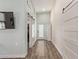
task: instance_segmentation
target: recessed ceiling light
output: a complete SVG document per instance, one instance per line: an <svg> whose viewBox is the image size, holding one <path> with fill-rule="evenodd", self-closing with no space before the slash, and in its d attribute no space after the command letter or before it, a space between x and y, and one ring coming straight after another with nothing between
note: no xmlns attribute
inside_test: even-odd
<svg viewBox="0 0 79 59"><path fill-rule="evenodd" d="M43 7L42 11L46 11L45 7L44 9Z"/></svg>

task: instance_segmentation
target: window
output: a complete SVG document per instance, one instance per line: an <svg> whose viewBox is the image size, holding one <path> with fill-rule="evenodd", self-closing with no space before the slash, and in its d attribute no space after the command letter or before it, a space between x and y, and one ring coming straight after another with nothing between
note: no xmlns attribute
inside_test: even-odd
<svg viewBox="0 0 79 59"><path fill-rule="evenodd" d="M39 33L39 37L44 37L44 25L42 24L39 25L39 31L38 29Z"/></svg>

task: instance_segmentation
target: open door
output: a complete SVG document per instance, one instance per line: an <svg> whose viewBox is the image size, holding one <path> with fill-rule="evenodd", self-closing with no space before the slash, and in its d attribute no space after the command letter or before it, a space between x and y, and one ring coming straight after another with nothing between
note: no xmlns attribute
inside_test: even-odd
<svg viewBox="0 0 79 59"><path fill-rule="evenodd" d="M27 29L27 41L28 51L29 49L30 48L33 46L35 39L35 24L34 26L35 21L32 16L28 14L28 19L26 23Z"/></svg>

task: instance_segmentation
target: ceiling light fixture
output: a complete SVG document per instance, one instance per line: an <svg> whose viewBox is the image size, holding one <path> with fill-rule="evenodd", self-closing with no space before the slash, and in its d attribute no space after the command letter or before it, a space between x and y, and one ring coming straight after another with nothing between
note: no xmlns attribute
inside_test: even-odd
<svg viewBox="0 0 79 59"><path fill-rule="evenodd" d="M43 7L42 11L46 11L45 7L44 9Z"/></svg>

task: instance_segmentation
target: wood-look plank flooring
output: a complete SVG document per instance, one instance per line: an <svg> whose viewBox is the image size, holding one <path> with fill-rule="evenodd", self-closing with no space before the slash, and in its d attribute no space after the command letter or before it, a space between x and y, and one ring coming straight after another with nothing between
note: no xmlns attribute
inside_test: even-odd
<svg viewBox="0 0 79 59"><path fill-rule="evenodd" d="M16 59L62 59L62 57L56 48L52 43L51 41L43 40L42 39L40 40L41 39L37 40L33 47L29 49L28 55L24 58L13 58ZM14 59L12 58L6 58L9 59Z"/></svg>
<svg viewBox="0 0 79 59"><path fill-rule="evenodd" d="M62 59L62 57L58 51L52 43L51 41L43 40L39 40L37 41L36 42L36 43L31 50L30 50L28 55L26 59Z"/></svg>

